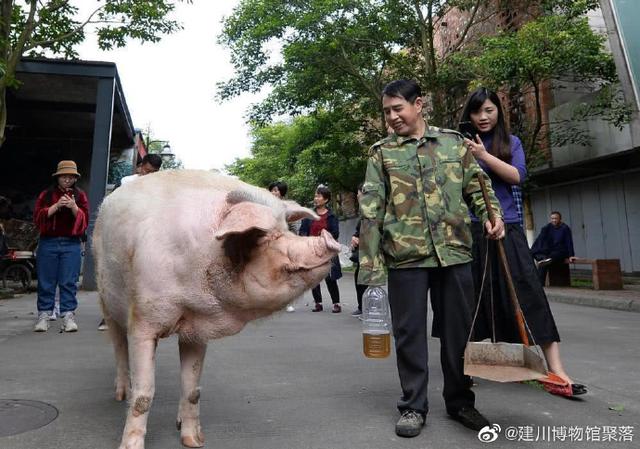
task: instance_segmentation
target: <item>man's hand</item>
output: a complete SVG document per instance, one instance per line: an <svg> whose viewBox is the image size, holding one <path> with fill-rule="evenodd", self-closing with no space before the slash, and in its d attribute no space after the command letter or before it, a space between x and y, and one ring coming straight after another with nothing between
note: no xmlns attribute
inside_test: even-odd
<svg viewBox="0 0 640 449"><path fill-rule="evenodd" d="M492 239L496 240L504 238L505 234L504 223L501 218L496 218L494 227L488 219L485 223L485 228L488 236Z"/></svg>
<svg viewBox="0 0 640 449"><path fill-rule="evenodd" d="M351 241L351 249L354 249L359 246L359 238L354 236L352 236Z"/></svg>

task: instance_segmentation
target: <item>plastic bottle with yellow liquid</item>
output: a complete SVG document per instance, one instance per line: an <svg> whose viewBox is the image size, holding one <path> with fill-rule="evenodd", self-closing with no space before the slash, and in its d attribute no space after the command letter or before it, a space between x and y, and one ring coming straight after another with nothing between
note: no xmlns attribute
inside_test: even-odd
<svg viewBox="0 0 640 449"><path fill-rule="evenodd" d="M377 286L369 286L366 290L363 296L363 313L362 317L363 329L363 351L365 356L371 358L385 358L389 356L391 343L391 325L390 312L388 300L385 290Z"/></svg>

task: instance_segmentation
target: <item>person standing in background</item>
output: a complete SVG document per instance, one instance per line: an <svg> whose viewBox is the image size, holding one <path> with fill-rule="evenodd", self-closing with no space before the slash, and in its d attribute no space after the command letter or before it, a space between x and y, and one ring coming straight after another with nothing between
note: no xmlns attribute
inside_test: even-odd
<svg viewBox="0 0 640 449"><path fill-rule="evenodd" d="M337 240L339 236L339 223L337 218L328 207L328 204L331 199L331 192L328 187L321 184L317 188L314 197L315 212L319 215L320 219L315 221L308 218L303 219L299 233L302 236L319 236L324 228ZM342 276L342 273L338 256L335 256L332 260L331 269L329 274L325 280L333 305L332 313L341 313L340 298L340 294L337 282ZM319 312L323 311L321 288L320 284L312 289L312 294L314 299L315 305L311 312Z"/></svg>
<svg viewBox="0 0 640 449"><path fill-rule="evenodd" d="M60 291L60 312L63 321L62 330L66 332L76 332L78 328L75 318L77 303L76 293L81 263L81 240L88 226L89 216L89 207L87 195L75 185L80 176L75 161L65 160L58 163L57 170L53 175L55 182L51 187L41 192L36 201L34 216L34 220L40 232L40 236L36 255L37 263L38 288L37 301L38 318L34 327L34 332L47 332L49 325L49 321L55 306L56 288Z"/></svg>
<svg viewBox="0 0 640 449"><path fill-rule="evenodd" d="M569 226L562 222L562 214L558 211L553 211L550 215L550 222L542 228L531 249L532 254L537 263L540 281L545 286L548 267L550 264L563 264L567 262L574 262L575 256L571 230Z"/></svg>
<svg viewBox="0 0 640 449"><path fill-rule="evenodd" d="M143 157L141 161L136 167L136 172L132 175L126 176L121 179L119 185L123 185L148 174L154 173L159 171L162 165L162 159L160 155L153 153L148 153Z"/></svg>

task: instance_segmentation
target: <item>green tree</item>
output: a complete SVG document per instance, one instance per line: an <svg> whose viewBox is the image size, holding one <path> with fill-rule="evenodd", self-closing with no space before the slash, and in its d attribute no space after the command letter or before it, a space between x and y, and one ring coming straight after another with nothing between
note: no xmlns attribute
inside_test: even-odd
<svg viewBox="0 0 640 449"><path fill-rule="evenodd" d="M598 103L589 107L583 106L575 108L571 121L599 115L618 126L628 120L626 109L613 94L617 80L615 65L611 54L606 51L604 45L606 37L593 32L586 18L561 14L541 17L522 26L518 31L485 38L475 51L477 55L469 59L475 73L474 83L499 88L508 86L516 103L527 93L533 93L535 119L529 125L521 118L519 122L521 135L526 137L525 146L531 164L535 165L542 157L539 138L544 127L550 125L543 120L541 85L546 82L566 82L577 83L600 90L601 94ZM571 127L568 134L556 127L556 133L568 141L585 139Z"/></svg>
<svg viewBox="0 0 640 449"><path fill-rule="evenodd" d="M228 81L219 84L219 97L224 100L246 92L256 92L268 85L272 89L267 98L250 112L251 119L263 124L279 114L298 114L321 109L341 112L365 124L362 131L373 141L386 134L381 109L380 91L388 81L395 78L412 78L417 80L430 95L435 123L451 115L447 109L452 89L464 90L466 84L446 70L441 74L441 68L452 54L458 53L481 33L476 29L498 14L509 9L509 3L491 0L398 0L393 2L342 0L295 2L280 0L242 0L225 22L219 41L230 49L236 76ZM454 8L467 13L465 25L452 43L437 50L435 41L437 32L444 29L443 19ZM518 4L527 12L532 1L522 1Z"/></svg>
<svg viewBox="0 0 640 449"><path fill-rule="evenodd" d="M543 126L539 91L541 83L569 79L602 87L602 95L596 105L577 107L575 117L587 117L599 114L618 124L628 119L628 110L616 101L615 70L611 56L604 49L604 39L589 28L583 14L599 6L597 0L401 0L391 2L368 0L330 0L303 2L276 0L242 0L226 20L219 41L229 47L235 69L235 77L218 85L220 99L230 99L244 92L256 92L265 87L272 88L265 101L251 109L249 117L260 126L281 114L297 115L325 111L351 125L342 127L357 133L357 140L368 146L386 134L381 108L380 91L389 80L400 78L414 78L420 83L427 95L430 123L455 128L468 91L480 83L509 92L517 109L522 110L522 92L533 91L535 100L534 119L530 125L526 114L512 114L514 130L524 138L530 162L536 163L544 145L539 138ZM580 138L576 131L564 126L564 133L553 133L574 141ZM244 167L250 167L249 160L243 160ZM237 175L243 168L236 166Z"/></svg>
<svg viewBox="0 0 640 449"><path fill-rule="evenodd" d="M88 16L83 18L78 18L78 7L73 5L70 0L0 0L0 145L4 142L7 117L5 96L7 88L18 86L15 76L16 67L23 56L45 56L50 55L72 58L77 57L76 46L84 40L86 28L90 26L96 30L99 48L107 50L116 47L123 47L129 39L136 39L143 42L157 42L162 35L175 32L181 28L179 23L169 18L177 2L191 3L191 0L147 0L143 2L138 0L102 0Z"/></svg>
<svg viewBox="0 0 640 449"><path fill-rule="evenodd" d="M263 126L253 125L252 130L253 143L251 157L238 159L225 168L229 173L237 176L244 181L258 186L265 187L274 180L284 180L289 186L289 197L303 204L309 204L317 185L321 183L328 184L334 192L345 191L355 192L364 172L365 161L364 142L357 140L358 129L351 128L353 122L331 113L321 111L315 114L297 117L288 123L281 122Z"/></svg>
<svg viewBox="0 0 640 449"><path fill-rule="evenodd" d="M500 11L504 2L473 0L426 1L400 0L393 2L342 0L295 2L280 0L242 0L225 22L219 41L230 49L236 76L218 86L220 99L227 100L244 92L257 92L267 85L272 89L266 100L251 109L248 117L254 124L253 157L239 160L227 168L230 172L254 184L265 185L277 175L289 179L293 198L307 202L318 182L328 182L334 189L341 188L354 192L364 173L363 155L367 147L387 133L379 96L385 84L393 78L415 78L432 94L434 122L451 125L454 119L440 120L454 115L445 113L443 105L460 108L449 93L455 87L459 96L466 93L466 83L458 76L460 69L440 70L449 54L459 52L475 28ZM469 21L456 43L441 54L436 53L434 39L441 20L453 7L469 11ZM293 152L265 152L264 138L270 136L275 147L291 133L299 137L308 124L320 137L309 140L301 139ZM260 129L281 114L311 116L288 125L279 124ZM287 172L278 171L286 166Z"/></svg>

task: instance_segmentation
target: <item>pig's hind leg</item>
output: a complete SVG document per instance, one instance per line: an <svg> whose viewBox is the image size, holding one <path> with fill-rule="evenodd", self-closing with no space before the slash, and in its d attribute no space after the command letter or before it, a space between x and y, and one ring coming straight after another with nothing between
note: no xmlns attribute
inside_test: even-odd
<svg viewBox="0 0 640 449"><path fill-rule="evenodd" d="M199 416L200 410L199 406L200 396L200 389L199 385L206 349L206 344L192 342L181 339L179 341L179 348L181 367L181 377L182 391L176 424L181 433L181 441L184 446L189 447L202 447L204 444L204 436L201 430Z"/></svg>
<svg viewBox="0 0 640 449"><path fill-rule="evenodd" d="M132 387L125 427L123 432L122 439L119 449L144 449L144 438L146 433L148 416L155 391L155 355L158 341L157 337L151 336L145 333L136 331L135 326L128 336Z"/></svg>
<svg viewBox="0 0 640 449"><path fill-rule="evenodd" d="M110 335L114 348L116 363L115 394L116 401L124 401L130 394L129 365L128 341L126 331L117 323L107 317L105 318L108 325Z"/></svg>

